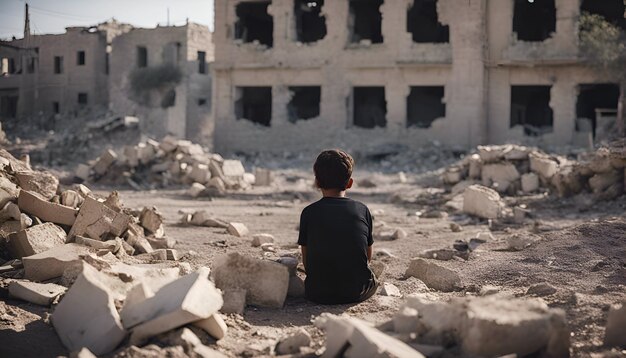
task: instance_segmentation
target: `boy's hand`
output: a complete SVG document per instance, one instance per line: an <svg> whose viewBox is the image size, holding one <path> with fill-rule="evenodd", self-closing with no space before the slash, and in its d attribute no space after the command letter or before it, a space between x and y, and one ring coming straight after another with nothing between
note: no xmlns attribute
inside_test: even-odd
<svg viewBox="0 0 626 358"><path fill-rule="evenodd" d="M302 261L304 267L305 273L306 271L306 246L299 246L301 247L301 251Z"/></svg>

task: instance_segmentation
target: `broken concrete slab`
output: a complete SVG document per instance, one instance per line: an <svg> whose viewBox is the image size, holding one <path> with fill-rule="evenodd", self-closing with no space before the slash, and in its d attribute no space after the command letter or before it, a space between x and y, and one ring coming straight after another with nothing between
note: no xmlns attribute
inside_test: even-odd
<svg viewBox="0 0 626 358"><path fill-rule="evenodd" d="M196 197L200 196L206 189L204 185L197 182L194 182L187 191L187 195L188 195L195 198Z"/></svg>
<svg viewBox="0 0 626 358"><path fill-rule="evenodd" d="M227 222L210 215L207 211L201 210L203 211L197 211L193 214L191 220L188 222L192 225L211 227L228 228L229 224Z"/></svg>
<svg viewBox="0 0 626 358"><path fill-rule="evenodd" d="M247 290L243 289L222 289L223 293L223 297L224 303L219 312L226 313L230 313L243 314L246 304L246 300Z"/></svg>
<svg viewBox="0 0 626 358"><path fill-rule="evenodd" d="M273 174L271 170L262 168L255 168L255 172L254 173L255 177L255 181L254 185L257 186L269 186L272 184L273 180Z"/></svg>
<svg viewBox="0 0 626 358"><path fill-rule="evenodd" d="M466 189L463 195L463 212L487 219L494 219L500 216L504 205L499 195L495 190L479 185L472 185Z"/></svg>
<svg viewBox="0 0 626 358"><path fill-rule="evenodd" d="M36 225L27 229L9 235L8 248L13 258L20 258L40 253L48 250L56 246L63 245L65 242L67 234L62 228L52 223L45 223L40 225Z"/></svg>
<svg viewBox="0 0 626 358"><path fill-rule="evenodd" d="M59 182L56 176L48 172L42 171L19 171L14 174L19 186L23 190L34 192L49 200L55 196L58 188Z"/></svg>
<svg viewBox="0 0 626 358"><path fill-rule="evenodd" d="M626 302L622 302L621 304L617 304L611 305L608 313L605 334L604 341L604 345L608 347L626 347L626 330Z"/></svg>
<svg viewBox="0 0 626 358"><path fill-rule="evenodd" d="M72 238L77 235L86 236L93 239L100 239L104 234L109 233L118 237L125 231L131 221L131 217L123 213L115 211L95 199L90 197L86 197L84 202L81 206L75 221L69 233L69 237Z"/></svg>
<svg viewBox="0 0 626 358"><path fill-rule="evenodd" d="M85 264L82 272L60 302L56 307L51 317L52 323L60 339L68 350L73 351L86 347L96 355L102 355L110 352L115 349L124 338L126 333L122 325L111 294L106 285L102 283L101 274L94 268L89 265Z"/></svg>
<svg viewBox="0 0 626 358"><path fill-rule="evenodd" d="M11 202L7 202L2 208L0 211L0 223L3 222L10 220L20 220L21 218L21 213L19 208L15 203Z"/></svg>
<svg viewBox="0 0 626 358"><path fill-rule="evenodd" d="M270 261L260 260L242 255L235 252L217 257L214 262L214 267L213 276L217 287L223 290L232 289L246 289L246 302L252 305L256 305L261 307L282 308L289 286L289 273L287 268L282 264Z"/></svg>
<svg viewBox="0 0 626 358"><path fill-rule="evenodd" d="M54 299L65 292L68 289L57 284L49 283L44 284L26 281L13 281L9 283L8 290L11 296L37 305L48 306L54 301Z"/></svg>
<svg viewBox="0 0 626 358"><path fill-rule="evenodd" d="M525 193L531 193L539 189L539 178L537 174L533 173L526 173L521 176L521 183L522 191Z"/></svg>
<svg viewBox="0 0 626 358"><path fill-rule="evenodd" d="M514 164L508 163L499 163L495 164L487 164L483 166L481 176L482 184L489 187L492 186L499 192L505 192L512 183L520 178L520 174Z"/></svg>
<svg viewBox="0 0 626 358"><path fill-rule="evenodd" d="M118 157L116 153L110 149L106 149L97 160L93 167L94 172L99 175L104 175L112 164L116 161Z"/></svg>
<svg viewBox="0 0 626 358"><path fill-rule="evenodd" d="M305 329L301 328L296 331L296 332L289 335L280 339L280 340L276 346L275 350L278 355L296 354L300 352L300 347L306 347L310 346L311 342L311 336Z"/></svg>
<svg viewBox="0 0 626 358"><path fill-rule="evenodd" d="M225 177L232 180L242 180L245 173L245 169L241 161L237 160L224 160L222 167L222 172Z"/></svg>
<svg viewBox="0 0 626 358"><path fill-rule="evenodd" d="M244 237L248 235L249 231L247 227L242 223L238 222L230 222L227 229L228 233L234 236L240 237Z"/></svg>
<svg viewBox="0 0 626 358"><path fill-rule="evenodd" d="M558 163L550 158L549 156L537 152L533 152L529 154L530 164L530 170L536 173L545 179L550 179L553 175L557 173L558 169Z"/></svg>
<svg viewBox="0 0 626 358"><path fill-rule="evenodd" d="M385 282L381 284L380 289L380 294L384 296L398 297L402 297L402 294L398 288L398 287L390 283L386 282Z"/></svg>
<svg viewBox="0 0 626 358"><path fill-rule="evenodd" d="M53 247L46 251L26 257L22 259L25 271L24 278L33 281L42 281L62 276L66 268L81 261L80 256L95 251L85 246L73 243L69 243Z"/></svg>
<svg viewBox="0 0 626 358"><path fill-rule="evenodd" d="M66 190L61 193L60 200L61 204L70 207L75 208L79 208L81 204L82 204L84 200L82 196L79 195L79 193L73 190Z"/></svg>
<svg viewBox="0 0 626 358"><path fill-rule="evenodd" d="M428 260L420 258L414 258L411 261L406 271L405 275L415 277L421 280L429 287L440 291L449 292L462 288L461 279L458 273Z"/></svg>
<svg viewBox="0 0 626 358"><path fill-rule="evenodd" d="M539 236L531 234L516 233L509 236L506 239L508 249L516 251L520 251L533 244L541 240Z"/></svg>
<svg viewBox="0 0 626 358"><path fill-rule="evenodd" d="M79 179L83 181L87 181L90 177L91 169L88 165L82 163L77 165L76 169L74 171L74 177Z"/></svg>
<svg viewBox="0 0 626 358"><path fill-rule="evenodd" d="M73 239L75 243L87 246L93 248L97 250L107 250L115 254L121 247L121 241L111 240L103 241L86 238L81 236L77 236Z"/></svg>
<svg viewBox="0 0 626 358"><path fill-rule="evenodd" d="M217 340L219 340L225 337L227 333L227 326L222 316L218 313L215 313L208 318L201 320L193 322L193 325L197 327L202 329L210 335Z"/></svg>
<svg viewBox="0 0 626 358"><path fill-rule="evenodd" d="M18 206L21 211L37 217L44 221L70 226L74 224L79 211L74 208L50 202L44 198L35 193L24 190L20 190L18 198Z"/></svg>
<svg viewBox="0 0 626 358"><path fill-rule="evenodd" d="M252 244L251 242L252 247L258 247L266 243L273 243L275 239L273 235L269 234L254 234L252 240Z"/></svg>
<svg viewBox="0 0 626 358"><path fill-rule="evenodd" d="M144 208L140 214L139 219L141 226L147 230L152 233L156 233L160 229L162 229L163 219L163 215L154 207L149 208Z"/></svg>

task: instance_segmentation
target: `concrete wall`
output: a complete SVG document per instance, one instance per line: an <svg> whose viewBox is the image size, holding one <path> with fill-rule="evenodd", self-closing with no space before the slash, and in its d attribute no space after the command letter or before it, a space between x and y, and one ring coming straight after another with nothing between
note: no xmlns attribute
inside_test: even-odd
<svg viewBox="0 0 626 358"><path fill-rule="evenodd" d="M438 0L439 22L449 25L450 41L445 44L413 43L406 26L407 9L412 5L412 0L385 1L381 8L384 43L371 45L349 44L348 39L348 0L327 1L322 10L326 17L327 33L325 38L313 44L296 43L292 0L273 0L267 11L273 16L273 48L234 40L235 8L240 1L217 0L215 6L215 28L214 39L216 47L215 78L215 145L219 151L294 151L337 146L353 150L362 150L389 143L399 143L415 148L435 139L446 144L467 147L486 142L525 141L567 144L571 141L574 129L576 87L578 83L600 81L576 61L576 19L579 5L578 0L556 0L557 12L556 31L550 39L536 43L518 41L512 30L513 0ZM518 84L553 84L551 105L554 111L554 132L540 138L523 136L521 128L509 128L510 86ZM437 119L428 129L406 128L406 100L410 86L435 85L445 86L446 117ZM385 86L387 106L387 124L385 128L365 129L352 126L351 90L353 86ZM271 127L266 127L235 117L236 88L242 86L271 86L273 95ZM320 117L294 123L288 120L286 105L291 97L287 86L316 85L322 88Z"/></svg>

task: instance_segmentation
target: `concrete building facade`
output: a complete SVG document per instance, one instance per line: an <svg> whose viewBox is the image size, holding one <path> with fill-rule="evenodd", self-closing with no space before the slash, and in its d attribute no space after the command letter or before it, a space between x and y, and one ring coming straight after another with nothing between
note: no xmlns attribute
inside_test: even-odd
<svg viewBox="0 0 626 358"><path fill-rule="evenodd" d="M578 56L578 18L582 11L599 13L624 27L624 4L622 0L593 1L589 0L347 0L239 0L233 1L217 0L215 6L215 145L219 151L294 151L337 146L354 150L363 150L391 143L417 148L434 139L449 145L467 147L482 143L529 142L534 144L565 145L576 143L578 117L586 117L593 127L596 107L617 107L618 86L608 78L602 78L583 65Z"/></svg>

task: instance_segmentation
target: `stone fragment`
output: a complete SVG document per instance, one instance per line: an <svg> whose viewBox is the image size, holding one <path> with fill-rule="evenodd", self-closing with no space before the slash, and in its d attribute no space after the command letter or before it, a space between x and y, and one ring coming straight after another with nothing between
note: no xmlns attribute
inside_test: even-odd
<svg viewBox="0 0 626 358"><path fill-rule="evenodd" d="M507 152L511 149L509 146L504 146L491 145L487 146L478 146L477 148L479 157L483 162L487 163L496 162L502 160Z"/></svg>
<svg viewBox="0 0 626 358"><path fill-rule="evenodd" d="M468 175L470 179L477 179L481 178L482 166L482 161L479 154L472 154L469 160L469 164Z"/></svg>
<svg viewBox="0 0 626 358"><path fill-rule="evenodd" d="M230 224L220 219L218 219L212 216L206 211L202 210L203 211L197 211L193 214L191 219L189 223L192 225L200 226L213 227L224 228L228 228L229 225Z"/></svg>
<svg viewBox="0 0 626 358"><path fill-rule="evenodd" d="M557 292L557 288L549 284L544 282L545 283L540 283L533 285L528 289L526 293L527 295L542 296L546 296L551 295Z"/></svg>
<svg viewBox="0 0 626 358"><path fill-rule="evenodd" d="M462 227L458 224L453 222L449 225L452 232L460 232L462 231Z"/></svg>
<svg viewBox="0 0 626 358"><path fill-rule="evenodd" d="M25 271L24 278L33 281L42 281L62 276L66 268L81 261L80 256L92 252L93 250L85 246L73 243L69 243L53 247L46 251L26 257L22 259Z"/></svg>
<svg viewBox="0 0 626 358"><path fill-rule="evenodd" d="M521 183L522 191L525 193L530 193L534 192L539 189L539 178L537 174L533 173L526 173L521 176Z"/></svg>
<svg viewBox="0 0 626 358"><path fill-rule="evenodd" d="M266 243L273 243L275 239L273 235L269 234L254 234L252 240L252 246L254 247L258 247Z"/></svg>
<svg viewBox="0 0 626 358"><path fill-rule="evenodd" d="M81 236L77 236L73 239L75 243L87 246L99 250L106 250L115 253L121 248L121 242L116 240L111 240L103 241L86 238Z"/></svg>
<svg viewBox="0 0 626 358"><path fill-rule="evenodd" d="M227 326L222 317L219 313L214 313L208 318L201 320L193 322L193 325L202 329L214 338L219 340L225 337L227 333Z"/></svg>
<svg viewBox="0 0 626 358"><path fill-rule="evenodd" d="M196 335L188 328L182 328L159 336L158 340L163 342L167 345L174 346L178 346L183 348L185 353L185 357L217 358L226 358L226 356L221 353L210 348L204 345ZM178 357L182 355L171 355L161 351L158 354L159 356ZM152 355L145 354L140 357L152 357Z"/></svg>
<svg viewBox="0 0 626 358"><path fill-rule="evenodd" d="M4 222L8 220L17 220L17 221L21 220L21 214L20 210L18 206L12 202L7 202L2 208L0 211L0 222Z"/></svg>
<svg viewBox="0 0 626 358"><path fill-rule="evenodd" d="M447 168L446 170L442 175L442 179L444 183L444 184L453 185L458 183L463 179L462 177L462 173L461 168L454 166Z"/></svg>
<svg viewBox="0 0 626 358"><path fill-rule="evenodd" d="M66 190L61 193L61 195L60 199L62 205L63 205L74 208L79 208L81 204L82 204L84 200L76 191L72 190Z"/></svg>
<svg viewBox="0 0 626 358"><path fill-rule="evenodd" d="M120 237L126 229L131 220L131 217L121 212L117 212L113 210L105 205L90 197L86 197L84 202L81 206L76 220L69 233L69 237L72 238L77 235L84 236L94 239L101 239L102 235L109 233L115 236Z"/></svg>
<svg viewBox="0 0 626 358"><path fill-rule="evenodd" d="M190 173L189 174L189 179L191 179L191 181L196 182L202 184L207 183L210 178L211 178L211 174L208 165L199 163L195 163L197 164L194 164Z"/></svg>
<svg viewBox="0 0 626 358"><path fill-rule="evenodd" d="M228 227L227 229L228 233L234 236L241 237L248 236L249 232L248 228L242 223L236 222L230 222Z"/></svg>
<svg viewBox="0 0 626 358"><path fill-rule="evenodd" d="M418 317L418 311L413 308L405 306L405 307L400 308L400 310L394 314L392 321L393 323L393 330L397 333L406 334L413 333L418 331L419 322Z"/></svg>
<svg viewBox="0 0 626 358"><path fill-rule="evenodd" d="M494 219L500 216L500 214L504 206L499 194L495 191L486 187L478 185L472 185L466 189L463 195L463 212L487 219Z"/></svg>
<svg viewBox="0 0 626 358"><path fill-rule="evenodd" d="M180 255L177 250L171 249L165 249L166 255L166 259L168 260L177 261L180 259Z"/></svg>
<svg viewBox="0 0 626 358"><path fill-rule="evenodd" d="M545 179L550 179L553 175L557 173L558 169L558 163L550 158L549 156L537 152L533 152L529 154L530 164L530 169Z"/></svg>
<svg viewBox="0 0 626 358"><path fill-rule="evenodd" d="M82 164L78 164L74 172L74 177L79 179L83 181L87 181L89 179L90 175L91 169L88 165L84 164L80 163Z"/></svg>
<svg viewBox="0 0 626 358"><path fill-rule="evenodd" d="M99 175L104 175L112 164L117 160L117 155L112 149L106 149L97 160L93 167L94 172Z"/></svg>
<svg viewBox="0 0 626 358"><path fill-rule="evenodd" d="M57 178L49 172L41 171L19 171L14 174L19 186L23 190L34 192L40 195L47 200L52 199L56 194L58 188L59 182Z"/></svg>
<svg viewBox="0 0 626 358"><path fill-rule="evenodd" d="M311 342L311 336L305 329L301 328L298 331L285 337L281 338L277 345L275 349L276 353L280 355L295 354L300 353L300 348L310 346Z"/></svg>
<svg viewBox="0 0 626 358"><path fill-rule="evenodd" d="M124 338L126 333L120 321L111 292L103 282L102 274L86 263L81 273L55 309L51 317L52 323L60 339L68 350L73 351L86 347L96 355L103 355L115 349Z"/></svg>
<svg viewBox="0 0 626 358"><path fill-rule="evenodd" d="M48 250L56 246L64 244L67 235L63 229L52 223L45 223L43 224L34 226L9 235L8 248L13 258L20 258L40 253Z"/></svg>
<svg viewBox="0 0 626 358"><path fill-rule="evenodd" d="M154 250L149 241L142 235L138 235L129 231L127 234L126 241L134 250L137 254L148 254L153 252ZM166 253L164 253L164 259L166 259Z"/></svg>
<svg viewBox="0 0 626 358"><path fill-rule="evenodd" d="M271 170L267 169L259 168L255 168L255 181L254 185L257 186L269 186L272 184L273 180L273 174Z"/></svg>
<svg viewBox="0 0 626 358"><path fill-rule="evenodd" d="M160 238L146 237L146 239L150 245L153 249L171 249L175 246L176 242L176 240L172 238Z"/></svg>
<svg viewBox="0 0 626 358"><path fill-rule="evenodd" d="M252 305L256 305L261 307L282 308L289 286L289 273L287 268L282 264L270 261L260 260L245 256L235 252L219 256L214 262L214 267L213 276L217 287L223 290L230 289L246 289L246 302Z"/></svg>
<svg viewBox="0 0 626 358"><path fill-rule="evenodd" d="M242 180L245 173L244 165L238 160L224 160L222 167L222 172L225 177L232 180Z"/></svg>
<svg viewBox="0 0 626 358"><path fill-rule="evenodd" d="M446 261L454 259L454 257L460 254L460 252L454 249L446 248L441 249L430 249L424 250L419 253L419 257L424 258L439 260Z"/></svg>
<svg viewBox="0 0 626 358"><path fill-rule="evenodd" d="M247 291L244 289L223 289L223 297L224 303L220 311L220 312L225 313L230 313L243 314L246 304L246 299Z"/></svg>
<svg viewBox="0 0 626 358"><path fill-rule="evenodd" d="M460 276L456 272L422 258L416 258L412 259L406 272L406 276L412 276L417 278L424 282L429 287L440 291L449 292L457 290L462 287Z"/></svg>
<svg viewBox="0 0 626 358"><path fill-rule="evenodd" d="M398 287L390 283L385 282L381 285L380 294L385 296L398 297L402 297L402 295Z"/></svg>
<svg viewBox="0 0 626 358"><path fill-rule="evenodd" d="M0 238L4 239L8 239L9 235L20 231L29 227L24 220L16 221L18 220L12 220L4 222L0 225ZM31 223L32 225L32 220Z"/></svg>
<svg viewBox="0 0 626 358"><path fill-rule="evenodd" d="M506 239L507 245L510 250L518 251L522 250L536 242L540 240L540 237L530 234L526 234L518 233L510 235Z"/></svg>
<svg viewBox="0 0 626 358"><path fill-rule="evenodd" d="M187 191L187 195L188 195L195 198L196 197L200 196L206 189L206 187L202 184L195 182L194 182Z"/></svg>
<svg viewBox="0 0 626 358"><path fill-rule="evenodd" d="M163 217L161 213L160 214L154 206L150 208L144 208L141 213L139 218L141 226L143 227L151 233L155 233L162 227L163 221Z"/></svg>
<svg viewBox="0 0 626 358"><path fill-rule="evenodd" d="M500 163L496 164L487 164L483 166L481 176L482 184L485 186L492 186L499 192L504 192L509 188L510 184L520 178L520 175L515 166L515 165L508 163Z"/></svg>
<svg viewBox="0 0 626 358"><path fill-rule="evenodd" d="M600 193L604 191L613 185L622 181L621 174L617 171L613 170L605 173L599 173L591 177L588 182L590 187L595 194Z"/></svg>
<svg viewBox="0 0 626 358"><path fill-rule="evenodd" d="M28 302L44 306L49 306L54 300L58 296L62 294L67 290L65 287L52 283L44 284L26 281L11 281L8 286L9 294L13 297L18 298Z"/></svg>
<svg viewBox="0 0 626 358"><path fill-rule="evenodd" d="M32 215L44 221L70 226L74 224L77 216L78 210L70 207L50 202L46 200L42 197L35 193L24 190L21 190L18 197L18 206L21 211Z"/></svg>
<svg viewBox="0 0 626 358"><path fill-rule="evenodd" d="M620 304L616 304L611 306L608 313L605 334L604 341L604 345L608 347L626 347L626 330L626 301Z"/></svg>

